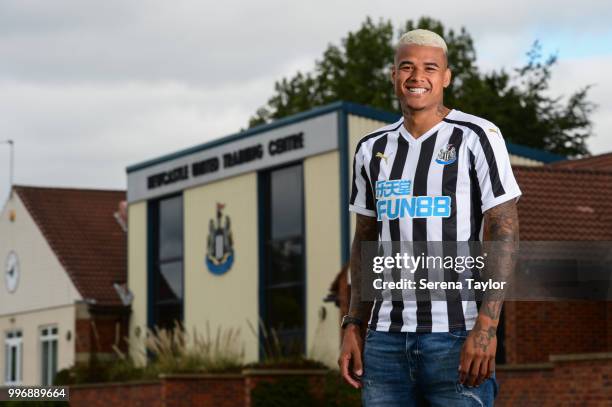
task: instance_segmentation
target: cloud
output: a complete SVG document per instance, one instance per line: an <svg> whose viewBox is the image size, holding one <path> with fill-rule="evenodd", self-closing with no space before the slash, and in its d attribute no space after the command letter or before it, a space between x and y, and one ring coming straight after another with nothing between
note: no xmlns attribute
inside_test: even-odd
<svg viewBox="0 0 612 407"><path fill-rule="evenodd" d="M612 65L612 55L570 59L560 59L551 76L551 87L556 95L568 96L577 90L588 85L592 85L587 98L598 106L592 115L594 137L590 138L587 143L593 154L608 152L612 150L609 139L609 130L612 126L612 104L609 97L612 93L612 83L607 79Z"/></svg>
<svg viewBox="0 0 612 407"><path fill-rule="evenodd" d="M396 29L408 19L429 15L456 29L464 25L474 38L480 65L486 69L519 65L533 40L540 37L545 47L559 48L561 60L552 80L556 92L569 92L586 83L597 83L591 98L601 106L594 116L596 133L603 134L612 123L607 74L612 52L604 45L611 32L607 18L612 10L612 3L595 0L571 1L453 2L441 7L439 2L410 3L385 0L374 2L368 0L305 2L262 0L255 2L228 0L222 2L186 0L180 2L107 0L103 2L83 2L79 0L8 0L0 2L0 138L13 138L16 142L16 181L21 183L99 187L125 187L125 166L240 130L246 125L249 117L272 94L274 81L299 69L309 70L329 43L338 43L347 32L358 28L367 15L392 20ZM593 152L608 149L600 135L592 140ZM592 45L584 54L569 51L584 48L583 43ZM0 182L8 178L8 171L0 167ZM0 161L7 156L7 149L0 145Z"/></svg>
<svg viewBox="0 0 612 407"><path fill-rule="evenodd" d="M16 173L18 183L110 187L125 187L125 167L135 162L207 141L244 127L250 115L259 102L253 95L259 95L268 91L268 80L252 80L231 88L196 88L173 82L152 84L147 82L119 83L106 86L79 84L70 86L54 84L26 84L22 82L0 81L0 109L3 113L0 119L1 131L16 141Z"/></svg>
<svg viewBox="0 0 612 407"><path fill-rule="evenodd" d="M277 0L250 2L228 0L223 2L201 1L163 2L109 0L104 2L56 1L18 1L0 2L0 52L3 62L0 75L12 79L68 82L101 80L108 81L162 81L171 80L208 85L234 82L237 78L262 76L294 59L318 56L329 42L337 42L348 30L357 28L366 15L389 18L398 26L408 19L426 15L435 16L456 29L463 25L478 39L479 47L498 56L507 55L507 44L513 39L521 44L515 49L523 51L542 32L558 31L562 27L580 27L580 33L604 30L608 23L604 16L609 15L612 8L607 2L584 0L578 8L574 3L549 1L533 2L526 1L504 2L475 1L464 4L456 2L442 9L438 3L410 4L392 1L289 2Z"/></svg>

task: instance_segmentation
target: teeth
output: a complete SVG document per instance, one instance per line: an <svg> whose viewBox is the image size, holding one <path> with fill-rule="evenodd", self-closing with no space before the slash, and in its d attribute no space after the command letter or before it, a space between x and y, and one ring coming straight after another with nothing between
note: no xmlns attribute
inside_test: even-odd
<svg viewBox="0 0 612 407"><path fill-rule="evenodd" d="M410 93L414 93L421 94L426 92L428 90L424 88L410 88L408 89Z"/></svg>

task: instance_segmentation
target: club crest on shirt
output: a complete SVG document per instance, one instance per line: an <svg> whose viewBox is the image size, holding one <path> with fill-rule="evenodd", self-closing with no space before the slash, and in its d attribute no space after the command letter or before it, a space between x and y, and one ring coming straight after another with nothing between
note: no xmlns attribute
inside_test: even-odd
<svg viewBox="0 0 612 407"><path fill-rule="evenodd" d="M456 153L456 149L452 144L448 144L442 148L439 152L435 161L439 164L445 165L450 164L456 161L457 158Z"/></svg>

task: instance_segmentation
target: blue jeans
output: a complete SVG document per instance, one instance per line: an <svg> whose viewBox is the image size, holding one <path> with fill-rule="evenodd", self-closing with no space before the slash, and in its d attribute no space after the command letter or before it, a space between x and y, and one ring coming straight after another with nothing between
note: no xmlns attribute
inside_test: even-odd
<svg viewBox="0 0 612 407"><path fill-rule="evenodd" d="M438 333L429 333L383 332L368 330L365 342L363 362L364 366L362 398L364 407L427 406L491 406L498 391L498 386L494 376L475 388L460 384L458 368L461 348L469 332L465 330Z"/></svg>

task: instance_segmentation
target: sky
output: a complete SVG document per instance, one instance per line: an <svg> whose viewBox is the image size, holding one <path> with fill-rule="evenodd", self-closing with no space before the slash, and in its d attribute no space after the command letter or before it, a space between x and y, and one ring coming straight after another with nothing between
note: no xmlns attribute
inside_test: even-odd
<svg viewBox="0 0 612 407"><path fill-rule="evenodd" d="M309 71L330 42L337 45L348 32L357 30L366 17L390 19L398 30L406 20L430 15L456 31L464 26L474 39L478 66L483 70L517 67L526 61L525 53L537 38L546 53L557 53L559 59L551 79L552 94L565 97L583 86L592 85L588 98L598 106L592 117L594 135L587 144L593 154L612 151L612 144L605 130L612 127L612 82L606 79L612 67L612 28L607 17L612 15L612 2L598 0L566 1L430 1L350 0L294 2L272 0L246 1L171 1L107 0L100 2L77 0L4 0L0 2L0 142L9 138L15 141L15 184L114 189L126 188L126 166L233 133L245 128L251 115L271 97L275 81L298 70ZM0 143L0 200L7 195L9 182L9 147Z"/></svg>

